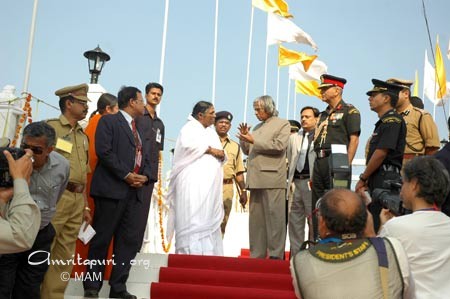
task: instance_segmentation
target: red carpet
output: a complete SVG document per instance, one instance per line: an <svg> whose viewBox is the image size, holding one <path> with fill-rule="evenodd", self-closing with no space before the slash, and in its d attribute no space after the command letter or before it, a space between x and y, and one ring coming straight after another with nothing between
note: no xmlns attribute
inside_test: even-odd
<svg viewBox="0 0 450 299"><path fill-rule="evenodd" d="M274 299L296 299L290 274L288 261L261 259L250 259L210 256L178 255L170 254L168 261L168 267L161 267L158 283L151 283L151 299L184 298L213 298L224 299L228 298L263 299L267 298Z"/></svg>
<svg viewBox="0 0 450 299"><path fill-rule="evenodd" d="M262 289L248 288L224 287L185 284L167 283L153 283L151 289L151 298L154 299L177 299L181 298L186 299L237 299L241 298L250 299L297 299L293 291L286 291Z"/></svg>
<svg viewBox="0 0 450 299"><path fill-rule="evenodd" d="M241 254L240 252L239 258L250 258L250 250L248 249L241 249ZM289 260L290 258L290 253L291 252L287 251L285 253L285 260Z"/></svg>

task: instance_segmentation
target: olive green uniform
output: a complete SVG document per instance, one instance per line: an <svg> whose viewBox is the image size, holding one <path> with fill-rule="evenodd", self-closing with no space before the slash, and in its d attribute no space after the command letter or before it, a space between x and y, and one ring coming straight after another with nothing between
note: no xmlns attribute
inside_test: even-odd
<svg viewBox="0 0 450 299"><path fill-rule="evenodd" d="M84 190L83 186L86 184L86 176L89 171L88 158L88 149L89 147L88 138L83 131L82 127L78 124L73 128L65 116L61 115L59 118L47 120L47 123L55 129L57 142L55 150L69 160L70 164L70 172L68 188L64 192L56 207L56 212L52 222L55 229L56 233L52 246L50 257L51 261L62 261L67 265L51 264L42 283L41 294L42 298L63 298L65 289L68 283L61 278L64 272L71 273L72 269L72 265L66 262L72 260L75 249L76 241L81 224L83 220L84 200Z"/></svg>
<svg viewBox="0 0 450 299"><path fill-rule="evenodd" d="M332 144L344 144L347 149L350 142L350 135L355 134L359 136L361 128L360 127L361 119L359 110L356 107L341 100L333 110L330 105L320 114L318 123L315 131L314 144L314 150L316 153L316 159L314 163L312 182L312 209L314 209L318 200L332 187L329 167ZM316 238L318 233L317 218L313 217L314 235Z"/></svg>
<svg viewBox="0 0 450 299"><path fill-rule="evenodd" d="M232 207L234 192L234 180L237 174L241 173L245 171L242 156L242 152L238 143L235 142L227 137L223 140L221 140L223 148L226 153L228 158L227 162L223 167L223 173L224 171L223 180L223 198L224 210L225 212L223 221L221 225L222 234L224 234L227 223Z"/></svg>

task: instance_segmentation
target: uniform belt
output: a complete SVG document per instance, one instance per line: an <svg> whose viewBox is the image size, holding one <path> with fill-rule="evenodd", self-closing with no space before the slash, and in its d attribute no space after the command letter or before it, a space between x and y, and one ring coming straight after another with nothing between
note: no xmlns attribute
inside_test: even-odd
<svg viewBox="0 0 450 299"><path fill-rule="evenodd" d="M310 175L308 174L296 174L298 175L294 175L294 179L310 179Z"/></svg>
<svg viewBox="0 0 450 299"><path fill-rule="evenodd" d="M316 151L316 155L318 159L321 159L327 157L331 154L331 150L329 149L320 149Z"/></svg>
<svg viewBox="0 0 450 299"><path fill-rule="evenodd" d="M400 169L397 166L388 164L383 164L381 167L381 169L385 171L390 172L400 173Z"/></svg>
<svg viewBox="0 0 450 299"><path fill-rule="evenodd" d="M74 193L83 193L85 186L84 184L76 183L72 182L68 182L66 189L67 190Z"/></svg>
<svg viewBox="0 0 450 299"><path fill-rule="evenodd" d="M418 156L423 156L423 154L417 153L408 153L403 155L403 159L412 159Z"/></svg>
<svg viewBox="0 0 450 299"><path fill-rule="evenodd" d="M233 179L231 178L229 179L223 179L223 184L232 184L233 183Z"/></svg>

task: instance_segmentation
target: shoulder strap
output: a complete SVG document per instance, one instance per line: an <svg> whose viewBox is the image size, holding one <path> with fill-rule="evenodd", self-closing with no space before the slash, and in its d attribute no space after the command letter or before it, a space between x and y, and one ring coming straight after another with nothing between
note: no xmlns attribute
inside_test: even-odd
<svg viewBox="0 0 450 299"><path fill-rule="evenodd" d="M385 299L389 298L388 285L388 276L389 262L388 260L386 247L383 238L373 237L374 238L369 238L369 239L377 253L379 269L380 273L381 283L383 291L383 298Z"/></svg>

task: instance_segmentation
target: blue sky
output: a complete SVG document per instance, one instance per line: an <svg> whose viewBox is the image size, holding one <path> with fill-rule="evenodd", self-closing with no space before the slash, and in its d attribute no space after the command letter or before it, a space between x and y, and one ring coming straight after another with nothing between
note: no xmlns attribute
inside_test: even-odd
<svg viewBox="0 0 450 299"><path fill-rule="evenodd" d="M164 1L130 0L126 1L94 0L63 1L59 0L41 0L39 4L29 86L29 91L37 97L57 106L57 99L53 92L62 87L90 81L84 51L94 49L98 45L111 56L98 81L109 92L116 94L121 85L132 85L144 90L146 84L159 78L164 9ZM378 116L369 109L366 93L371 87L371 79L397 77L413 80L415 71L423 78L424 52L427 48L431 59L431 53L422 8L422 2L418 0L338 1L301 1L287 0L295 23L312 36L319 48L317 56L328 65L328 73L344 77L348 80L343 98L357 107L362 113L362 132L357 157L363 158L364 144L372 132ZM175 139L195 103L200 100L211 101L215 0L171 0L170 4L165 67L163 83L165 91L160 112L166 126L166 138ZM251 5L251 0L220 0L219 9L216 97L215 102L216 110L230 110L235 118L231 134L235 135L238 122L243 120L245 84ZM23 85L33 0L1 1L0 33L2 44L0 51L0 87L9 84L15 85L19 95ZM247 121L255 126L257 122L252 110L252 100L263 93L266 22L266 13L255 9L248 111ZM449 62L446 55L450 34L450 0L425 0L433 45L439 33L441 49L444 55L448 78ZM269 55L267 93L276 97L277 47L270 47ZM288 80L287 67L280 71L280 116L286 117L286 105ZM297 97L297 112L303 105L313 105L323 110L325 105L316 98L299 95ZM442 108L438 107L436 116L441 138L448 138ZM60 112L40 105L39 119L57 116ZM288 48L313 54L313 50L306 45L284 44ZM432 104L426 99L426 110L433 111ZM166 140L166 151L175 144ZM290 106L290 118L294 117L294 108ZM290 99L293 104L293 84Z"/></svg>

